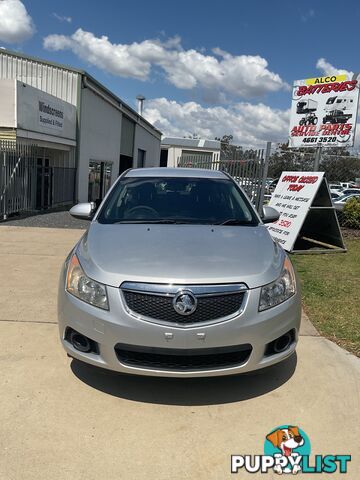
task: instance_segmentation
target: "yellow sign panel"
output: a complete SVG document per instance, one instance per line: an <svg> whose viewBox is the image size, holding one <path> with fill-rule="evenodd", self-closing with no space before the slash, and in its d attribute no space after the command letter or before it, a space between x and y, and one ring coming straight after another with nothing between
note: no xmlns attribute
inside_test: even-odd
<svg viewBox="0 0 360 480"><path fill-rule="evenodd" d="M305 80L306 85L313 85L329 83L340 82L348 80L346 73L341 75L323 76L324 77L310 78Z"/></svg>

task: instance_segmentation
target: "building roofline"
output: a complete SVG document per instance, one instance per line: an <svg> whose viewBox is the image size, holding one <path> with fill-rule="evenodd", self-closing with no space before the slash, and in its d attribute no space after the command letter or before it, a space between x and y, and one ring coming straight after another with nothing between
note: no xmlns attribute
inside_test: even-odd
<svg viewBox="0 0 360 480"><path fill-rule="evenodd" d="M209 150L216 151L221 149L221 141L204 138L192 138L180 137L164 136L161 141L161 147L179 147L194 148L200 150L204 150L208 151Z"/></svg>
<svg viewBox="0 0 360 480"><path fill-rule="evenodd" d="M86 71L67 65L47 60L37 57L32 56L27 54L22 54L24 53L14 51L3 47L0 48L0 53L2 52L16 57L23 58L27 59L28 60L52 66L66 70L72 71L76 73L83 74L87 74Z"/></svg>
<svg viewBox="0 0 360 480"><path fill-rule="evenodd" d="M0 47L0 54L4 53L8 55L16 57L21 58L46 65L52 66L61 69L70 71L78 74L85 77L122 106L126 108L133 115L140 119L159 134L162 135L162 132L155 127L147 120L125 102L92 76L84 70L80 69L67 65L47 60L7 49Z"/></svg>

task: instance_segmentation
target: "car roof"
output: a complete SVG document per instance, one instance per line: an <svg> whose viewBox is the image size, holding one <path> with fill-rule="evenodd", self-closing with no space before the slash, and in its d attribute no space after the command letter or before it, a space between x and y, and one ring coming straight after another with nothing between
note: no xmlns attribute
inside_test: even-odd
<svg viewBox="0 0 360 480"><path fill-rule="evenodd" d="M162 167L158 168L147 168L131 169L126 172L125 177L137 177L135 178L144 177L167 177L190 178L197 178L220 179L228 179L227 175L223 172L218 170L213 170L193 168L172 168Z"/></svg>

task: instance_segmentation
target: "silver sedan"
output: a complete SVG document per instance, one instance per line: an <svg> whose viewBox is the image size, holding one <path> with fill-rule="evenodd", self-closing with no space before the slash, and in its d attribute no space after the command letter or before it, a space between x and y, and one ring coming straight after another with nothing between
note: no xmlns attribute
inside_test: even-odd
<svg viewBox="0 0 360 480"><path fill-rule="evenodd" d="M260 218L242 189L225 172L190 169L130 169L116 181L96 211L93 204L77 204L70 212L74 217L91 219L88 230L67 257L60 277L58 303L59 332L62 344L70 356L93 365L125 373L161 376L192 377L243 373L270 366L292 355L297 344L301 313L299 285L291 261L280 246L273 240L264 224L278 220L278 211L264 206L264 217Z"/></svg>
<svg viewBox="0 0 360 480"><path fill-rule="evenodd" d="M355 198L359 200L360 200L360 193L358 194L351 194L340 196L339 198L335 199L333 199L333 203L336 210L341 211L343 210L346 203L347 202L351 199Z"/></svg>

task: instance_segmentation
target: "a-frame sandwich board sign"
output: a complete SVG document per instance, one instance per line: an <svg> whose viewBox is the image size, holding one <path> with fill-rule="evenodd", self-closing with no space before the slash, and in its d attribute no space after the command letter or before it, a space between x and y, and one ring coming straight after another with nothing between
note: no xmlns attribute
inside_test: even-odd
<svg viewBox="0 0 360 480"><path fill-rule="evenodd" d="M328 185L323 172L283 172L268 205L280 211L280 217L278 221L268 225L269 232L276 241L286 250L291 253L330 253L346 251L343 240L336 212L332 202Z"/></svg>

